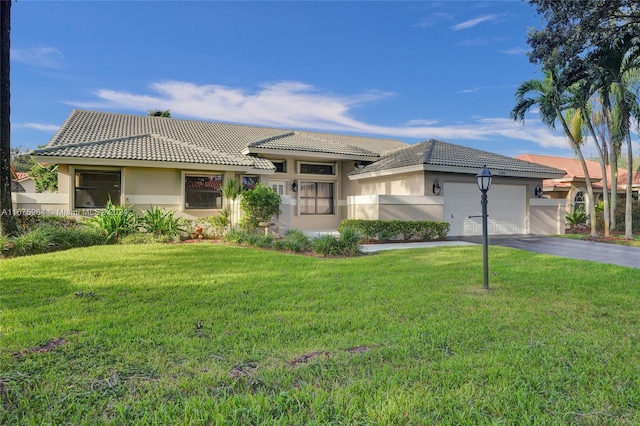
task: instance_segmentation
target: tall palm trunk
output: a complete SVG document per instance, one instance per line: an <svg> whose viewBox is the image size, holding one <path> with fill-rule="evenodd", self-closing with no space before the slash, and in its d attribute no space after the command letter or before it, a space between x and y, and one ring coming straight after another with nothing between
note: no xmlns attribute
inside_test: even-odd
<svg viewBox="0 0 640 426"><path fill-rule="evenodd" d="M632 190L633 166L633 147L631 139L630 132L627 132L626 139L628 150L628 161L627 176L626 189L625 212L625 232L624 239L629 240L633 240L632 221Z"/></svg>
<svg viewBox="0 0 640 426"><path fill-rule="evenodd" d="M591 220L591 230L590 235L593 237L597 237L596 222L596 217L595 200L592 183L584 157L579 146L567 124L561 111L557 106L554 107L558 119L561 123L564 131L570 143L570 145L578 157L583 169L585 176L585 183L586 183L589 200L589 213Z"/></svg>
<svg viewBox="0 0 640 426"><path fill-rule="evenodd" d="M0 234L10 235L16 233L17 229L13 213L11 193L10 148L10 33L11 0L0 0L0 211Z"/></svg>
<svg viewBox="0 0 640 426"><path fill-rule="evenodd" d="M586 117L588 127L591 134L594 139L598 154L602 177L603 193L603 205L604 237L610 237L610 212L608 188L607 177L606 164L602 148L598 142L597 136L589 117Z"/></svg>

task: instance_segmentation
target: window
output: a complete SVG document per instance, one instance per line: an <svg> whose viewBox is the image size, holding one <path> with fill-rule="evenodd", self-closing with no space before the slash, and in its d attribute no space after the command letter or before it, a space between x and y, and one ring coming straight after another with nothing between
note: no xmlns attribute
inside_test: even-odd
<svg viewBox="0 0 640 426"><path fill-rule="evenodd" d="M280 181L271 181L270 180L269 185L278 195L285 195L285 183Z"/></svg>
<svg viewBox="0 0 640 426"><path fill-rule="evenodd" d="M300 163L299 168L300 166L300 174L330 175L335 175L335 169L334 164L328 163Z"/></svg>
<svg viewBox="0 0 640 426"><path fill-rule="evenodd" d="M256 176L243 176L242 179L242 185L244 190L254 189L256 186L258 182L258 177Z"/></svg>
<svg viewBox="0 0 640 426"><path fill-rule="evenodd" d="M272 162L274 165L276 169L275 172L278 173L286 173L287 171L287 162L283 160L284 161L276 161L272 160Z"/></svg>
<svg viewBox="0 0 640 426"><path fill-rule="evenodd" d="M334 183L326 182L301 182L299 188L299 192L300 214L305 215L313 215L334 214Z"/></svg>
<svg viewBox="0 0 640 426"><path fill-rule="evenodd" d="M218 209L222 208L222 190L223 175L213 175L201 176L187 175L185 178L185 209Z"/></svg>
<svg viewBox="0 0 640 426"><path fill-rule="evenodd" d="M121 196L121 171L94 170L75 170L75 187L74 208L104 208L109 200L115 205L119 205Z"/></svg>
<svg viewBox="0 0 640 426"><path fill-rule="evenodd" d="M584 193L581 191L577 191L574 197L574 212L577 211L586 211L585 204L586 204L585 197Z"/></svg>

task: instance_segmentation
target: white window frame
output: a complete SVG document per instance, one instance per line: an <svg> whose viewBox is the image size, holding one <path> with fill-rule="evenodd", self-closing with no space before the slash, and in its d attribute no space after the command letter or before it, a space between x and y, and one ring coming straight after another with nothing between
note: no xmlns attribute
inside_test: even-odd
<svg viewBox="0 0 640 426"><path fill-rule="evenodd" d="M286 181L274 180L269 180L268 186L281 196L283 195L287 195L287 183Z"/></svg>

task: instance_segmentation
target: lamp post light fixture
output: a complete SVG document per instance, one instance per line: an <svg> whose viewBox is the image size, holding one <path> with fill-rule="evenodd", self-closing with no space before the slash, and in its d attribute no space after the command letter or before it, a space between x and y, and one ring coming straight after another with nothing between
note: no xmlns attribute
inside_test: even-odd
<svg viewBox="0 0 640 426"><path fill-rule="evenodd" d="M488 275L488 231L487 220L488 216L487 211L487 193L491 186L492 182L492 174L485 164L476 177L478 186L482 194L481 198L482 214L483 244L483 264L484 286L485 290L489 288Z"/></svg>

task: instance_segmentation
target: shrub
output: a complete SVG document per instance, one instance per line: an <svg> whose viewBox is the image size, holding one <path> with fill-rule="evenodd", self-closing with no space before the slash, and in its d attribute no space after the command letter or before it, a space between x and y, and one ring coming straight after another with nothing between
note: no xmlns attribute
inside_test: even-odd
<svg viewBox="0 0 640 426"><path fill-rule="evenodd" d="M615 230L621 232L625 231L625 202L624 198L620 198L614 211L614 213L616 220L616 225ZM635 233L640 231L640 203L637 199L632 202L632 231ZM598 213L597 216L597 224L602 230L603 221L602 214Z"/></svg>
<svg viewBox="0 0 640 426"><path fill-rule="evenodd" d="M186 230L182 228L183 223L183 219L175 217L175 211L165 211L165 209L157 206L152 206L151 210L146 210L140 218L139 221L140 226L147 232L157 235L162 235L176 239L182 233L186 233Z"/></svg>
<svg viewBox="0 0 640 426"><path fill-rule="evenodd" d="M446 222L424 221L377 220L370 220L350 219L342 221L338 229L341 233L345 227L352 227L360 233L362 239L367 240L403 240L408 241L413 239L426 240L445 239L449 231L450 224Z"/></svg>
<svg viewBox="0 0 640 426"><path fill-rule="evenodd" d="M249 233L244 230L240 229L230 229L223 235L223 239L227 242L235 244L244 244L248 239Z"/></svg>
<svg viewBox="0 0 640 426"><path fill-rule="evenodd" d="M50 227L42 226L44 227L36 227L29 231L19 235L12 240L14 245L12 253L17 256L23 256L44 253L55 250L54 236L51 231Z"/></svg>
<svg viewBox="0 0 640 426"><path fill-rule="evenodd" d="M257 184L255 188L245 191L240 202L240 206L244 212L241 223L244 228L250 230L257 228L260 222L268 222L272 217L280 212L281 197L273 190L261 184Z"/></svg>
<svg viewBox="0 0 640 426"><path fill-rule="evenodd" d="M311 245L313 252L325 256L353 256L361 253L360 238L358 231L350 227L344 227L338 239L329 234L322 235L312 240Z"/></svg>
<svg viewBox="0 0 640 426"><path fill-rule="evenodd" d="M272 248L275 237L271 234L267 234L265 235L258 235L258 237L255 244L257 247L264 248Z"/></svg>
<svg viewBox="0 0 640 426"><path fill-rule="evenodd" d="M311 242L311 246L314 253L319 254L325 256L338 256L340 248L338 240L330 234L325 234L315 238Z"/></svg>
<svg viewBox="0 0 640 426"><path fill-rule="evenodd" d="M121 237L118 239L118 243L123 245L136 244L154 244L174 242L178 240L178 236L173 236L143 232L134 232Z"/></svg>
<svg viewBox="0 0 640 426"><path fill-rule="evenodd" d="M137 219L133 210L129 210L125 205L116 206L109 200L106 205L104 210L98 213L89 220L89 224L100 230L105 238L105 242L109 243L117 240L118 238L137 231Z"/></svg>
<svg viewBox="0 0 640 426"><path fill-rule="evenodd" d="M59 250L98 245L102 244L103 238L100 232L85 225L79 224L73 228L66 228L53 225L45 225L50 228L49 232L52 236L55 248Z"/></svg>
<svg viewBox="0 0 640 426"><path fill-rule="evenodd" d="M5 257L9 256L12 252L15 245L14 244L12 240L12 238L7 235L0 235L0 257Z"/></svg>
<svg viewBox="0 0 640 426"><path fill-rule="evenodd" d="M339 254L345 256L351 256L359 254L363 251L360 245L360 234L357 229L350 227L344 227L341 231L340 239L338 241L339 250Z"/></svg>
<svg viewBox="0 0 640 426"><path fill-rule="evenodd" d="M586 223L590 216L580 209L576 209L573 213L566 213L566 222L573 228L581 224Z"/></svg>
<svg viewBox="0 0 640 426"><path fill-rule="evenodd" d="M292 229L287 230L283 239L274 241L273 247L278 250L285 250L292 251L297 253L309 251L311 247L311 241L309 237L301 231L297 229L292 228Z"/></svg>
<svg viewBox="0 0 640 426"><path fill-rule="evenodd" d="M207 219L209 223L214 230L217 235L221 235L227 230L228 230L231 224L231 209L227 206L221 210L219 214L215 216L211 216Z"/></svg>

